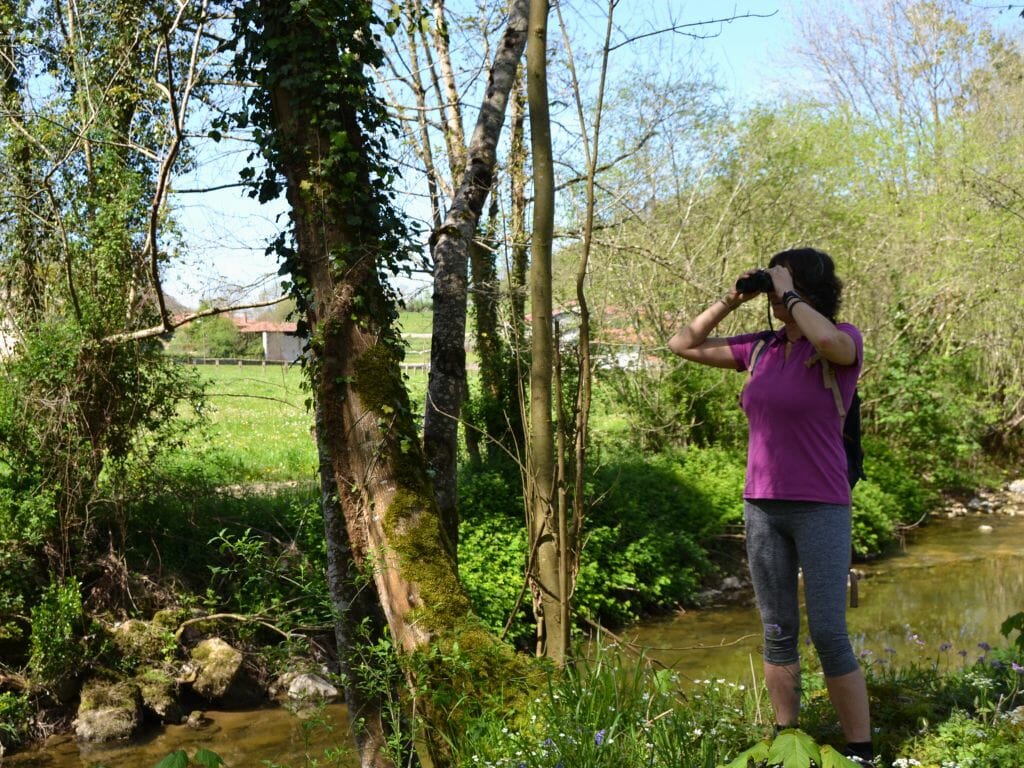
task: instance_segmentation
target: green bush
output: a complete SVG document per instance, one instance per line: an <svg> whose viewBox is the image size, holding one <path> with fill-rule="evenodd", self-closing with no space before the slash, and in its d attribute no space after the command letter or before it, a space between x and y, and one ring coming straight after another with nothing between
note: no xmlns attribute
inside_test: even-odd
<svg viewBox="0 0 1024 768"><path fill-rule="evenodd" d="M26 738L32 717L32 707L26 695L8 692L0 692L0 755L4 749L19 745Z"/></svg>
<svg viewBox="0 0 1024 768"><path fill-rule="evenodd" d="M614 419L624 421L623 426L607 437L605 442L622 449L649 453L689 446L738 446L745 441L745 419L737 404L737 395L743 379L734 372L681 363L674 357L667 364L628 371L613 367L597 370L598 383L595 412L605 411ZM594 429L600 432L600 422Z"/></svg>
<svg viewBox="0 0 1024 768"><path fill-rule="evenodd" d="M619 626L693 600L705 579L715 571L706 550L727 522L741 516L743 468L737 455L716 449L692 450L668 455L656 455L647 460L624 456L607 460L588 483L588 496L599 500L588 512L584 525L584 545L574 598L574 607L580 614L610 626ZM511 468L464 467L459 479L460 515L460 573L476 611L495 632L503 629L522 589L526 558L526 543L519 473ZM528 595L517 614L510 636L522 646L533 636Z"/></svg>
<svg viewBox="0 0 1024 768"><path fill-rule="evenodd" d="M921 478L927 487L936 490L972 489L978 484L983 460L982 443L1000 419L997 398L992 391L993 383L982 376L977 351L962 350L957 353L941 354L931 347L935 339L917 338L908 318L897 317L896 323L905 326L897 342L887 352L886 358L874 377L864 383L864 391L870 425L885 441L898 449L903 460L914 476Z"/></svg>
<svg viewBox="0 0 1024 768"><path fill-rule="evenodd" d="M901 510L898 501L870 480L864 480L857 484L853 494L852 532L853 536L853 549L858 555L865 556L879 554L895 542L895 530L901 518Z"/></svg>
<svg viewBox="0 0 1024 768"><path fill-rule="evenodd" d="M31 609L31 625L29 670L34 679L46 687L56 687L77 676L85 657L85 646L83 641L85 620L78 580L73 578L53 582L44 590L40 602Z"/></svg>

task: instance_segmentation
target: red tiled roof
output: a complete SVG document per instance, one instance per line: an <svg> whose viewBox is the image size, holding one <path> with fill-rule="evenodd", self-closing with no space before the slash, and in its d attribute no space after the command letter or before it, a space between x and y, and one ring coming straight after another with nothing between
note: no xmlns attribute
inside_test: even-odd
<svg viewBox="0 0 1024 768"><path fill-rule="evenodd" d="M297 330L297 323L290 322L257 321L249 323L242 322L238 324L238 330L242 333L251 333L276 332L294 334Z"/></svg>

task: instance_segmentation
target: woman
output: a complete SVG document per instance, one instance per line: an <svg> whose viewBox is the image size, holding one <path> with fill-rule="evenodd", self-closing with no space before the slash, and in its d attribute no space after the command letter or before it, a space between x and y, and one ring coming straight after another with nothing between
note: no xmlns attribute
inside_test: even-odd
<svg viewBox="0 0 1024 768"><path fill-rule="evenodd" d="M783 325L782 329L723 338L709 335L730 312L759 293L730 290L672 337L668 347L686 360L741 371L751 368L751 356L757 347L756 364L740 399L749 423L747 475L744 493L747 555L764 630L764 673L778 728L796 727L800 701L798 570L802 569L810 635L820 658L830 698L847 740L846 755L866 765L873 760L868 701L864 677L851 647L846 626L846 591L851 543L851 501L840 415L832 392L823 382L820 357L830 362L846 409L850 406L862 362L862 338L855 326L835 321L843 290L830 257L822 251L803 247L774 254L766 271L772 283L768 293L774 315Z"/></svg>

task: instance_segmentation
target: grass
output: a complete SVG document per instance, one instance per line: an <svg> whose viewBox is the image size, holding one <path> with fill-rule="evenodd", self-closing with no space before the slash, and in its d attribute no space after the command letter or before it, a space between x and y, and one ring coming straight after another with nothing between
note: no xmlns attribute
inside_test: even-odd
<svg viewBox="0 0 1024 768"><path fill-rule="evenodd" d="M222 484L251 483L273 483L314 480L316 471L316 448L312 433L313 416L306 403L311 394L303 387L303 371L297 366L201 366L200 374L207 384L209 424L190 438L186 453L200 456L219 470L216 480Z"/></svg>
<svg viewBox="0 0 1024 768"><path fill-rule="evenodd" d="M315 481L317 464L313 414L307 403L312 395L303 384L305 374L299 366L260 365L206 365L197 367L207 389L207 423L189 437L183 451L174 458L184 470L187 466L215 485L232 485ZM421 415L427 386L427 371L419 369L406 369L405 376L413 412Z"/></svg>

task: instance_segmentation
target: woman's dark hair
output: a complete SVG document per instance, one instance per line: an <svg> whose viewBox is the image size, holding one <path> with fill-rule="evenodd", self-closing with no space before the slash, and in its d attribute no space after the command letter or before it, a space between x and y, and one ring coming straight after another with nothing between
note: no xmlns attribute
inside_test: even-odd
<svg viewBox="0 0 1024 768"><path fill-rule="evenodd" d="M834 322L842 301L842 282L836 274L833 260L827 253L813 248L797 248L776 253L770 260L769 267L780 265L787 267L792 274L796 290L817 310Z"/></svg>

